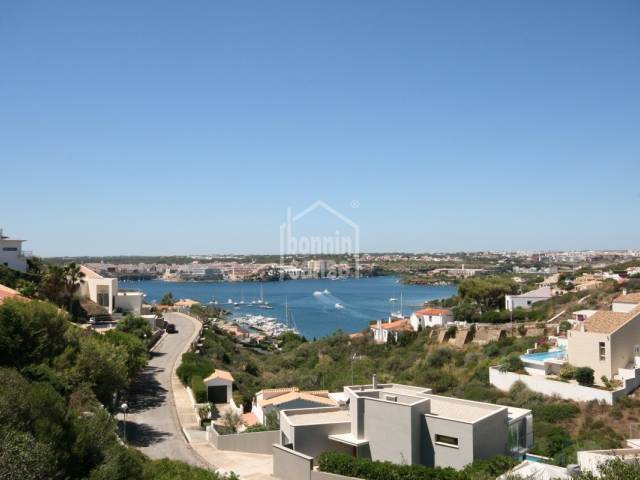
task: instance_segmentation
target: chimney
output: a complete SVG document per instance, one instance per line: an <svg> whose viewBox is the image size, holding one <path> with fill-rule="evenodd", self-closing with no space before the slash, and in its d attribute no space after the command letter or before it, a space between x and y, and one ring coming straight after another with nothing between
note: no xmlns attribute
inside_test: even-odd
<svg viewBox="0 0 640 480"><path fill-rule="evenodd" d="M376 389L378 385L377 382L377 378L376 374L373 374L372 379L372 385L373 389Z"/></svg>

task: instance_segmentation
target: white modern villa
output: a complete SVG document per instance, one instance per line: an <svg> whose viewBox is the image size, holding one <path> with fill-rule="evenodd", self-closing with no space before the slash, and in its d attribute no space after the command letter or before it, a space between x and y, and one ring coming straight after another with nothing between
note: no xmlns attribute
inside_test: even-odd
<svg viewBox="0 0 640 480"><path fill-rule="evenodd" d="M497 455L514 455L520 457L533 445L532 411L498 405L435 395L427 388L396 384L378 384L374 376L372 384L344 387L343 401L337 406L281 410L279 445L313 459L328 451L341 451L369 459L430 466L461 468L477 459L491 458Z"/></svg>
<svg viewBox="0 0 640 480"><path fill-rule="evenodd" d="M553 291L551 287L547 286L544 286L537 289L518 295L505 295L505 308L510 311L517 308L530 309L533 304L542 301L547 300L553 297Z"/></svg>
<svg viewBox="0 0 640 480"><path fill-rule="evenodd" d="M640 293L627 294L625 290L622 295L614 300L610 310L589 311L585 310L574 312L573 328L567 332L567 336L558 347L546 352L524 354L520 357L524 364L527 375L513 372L501 372L497 366L490 369L490 383L502 390L507 390L517 381L522 381L531 389L547 395L554 395L579 401L600 400L610 404L634 390L640 385ZM578 385L575 381L562 381L558 376L563 366L568 364L575 367L588 367L593 369L596 387L603 387L609 385L609 390Z"/></svg>
<svg viewBox="0 0 640 480"><path fill-rule="evenodd" d="M13 239L4 235L2 229L0 229L0 265L23 272L26 272L27 268L27 259L30 253L22 251L22 245L25 240L17 239Z"/></svg>
<svg viewBox="0 0 640 480"><path fill-rule="evenodd" d="M87 267L83 265L80 268L84 276L81 282L79 291L80 295L105 308L110 315L117 312L126 313L132 313L138 315L141 313L144 296L144 292L136 291L120 290L118 284L118 278L107 278L100 275Z"/></svg>

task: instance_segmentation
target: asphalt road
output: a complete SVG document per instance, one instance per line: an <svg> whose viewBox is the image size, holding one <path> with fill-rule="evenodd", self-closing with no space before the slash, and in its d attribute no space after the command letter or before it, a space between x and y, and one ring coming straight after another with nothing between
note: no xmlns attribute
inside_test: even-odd
<svg viewBox="0 0 640 480"><path fill-rule="evenodd" d="M179 358L195 332L195 326L191 321L181 315L166 313L164 319L176 325L177 333L166 335L151 355L150 362L132 387L127 399L129 407L129 412L126 417L126 429L127 443L137 448L153 459L166 458L181 460L196 466L206 467L199 457L186 442L178 422L171 390L171 373L175 363ZM123 415L119 415L121 422Z"/></svg>

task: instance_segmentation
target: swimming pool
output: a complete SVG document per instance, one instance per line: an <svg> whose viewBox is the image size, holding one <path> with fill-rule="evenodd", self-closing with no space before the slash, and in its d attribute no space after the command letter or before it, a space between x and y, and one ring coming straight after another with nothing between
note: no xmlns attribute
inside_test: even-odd
<svg viewBox="0 0 640 480"><path fill-rule="evenodd" d="M556 359L562 359L566 357L566 348L562 348L557 350L537 353L527 354L521 355L522 362L531 361L543 362L547 360Z"/></svg>

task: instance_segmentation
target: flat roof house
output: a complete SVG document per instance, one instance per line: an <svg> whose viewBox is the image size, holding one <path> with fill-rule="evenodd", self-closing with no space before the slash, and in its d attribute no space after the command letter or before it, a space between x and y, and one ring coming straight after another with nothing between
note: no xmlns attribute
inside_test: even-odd
<svg viewBox="0 0 640 480"><path fill-rule="evenodd" d="M27 268L27 252L23 252L22 247L22 243L26 240L12 239L4 235L2 229L0 229L0 265L23 272L26 272Z"/></svg>
<svg viewBox="0 0 640 480"><path fill-rule="evenodd" d="M79 295L87 298L106 309L110 315L119 310L125 313L133 313L138 315L141 313L143 300L144 296L143 292L137 291L120 290L118 286L118 279L114 278L107 278L100 275L82 264L80 268L84 276L80 283Z"/></svg>
<svg viewBox="0 0 640 480"><path fill-rule="evenodd" d="M512 310L517 308L530 309L533 304L542 301L547 300L553 297L552 287L544 286L537 289L518 295L505 295L505 305L507 310Z"/></svg>
<svg viewBox="0 0 640 480"><path fill-rule="evenodd" d="M377 460L431 466L461 468L477 459L490 458L500 454L521 456L533 444L532 413L528 410L435 395L427 388L395 384L377 384L374 376L373 384L343 387L346 398L345 406L283 410L280 419L280 441L282 445L314 458L324 452L333 450L349 452L355 456Z"/></svg>

